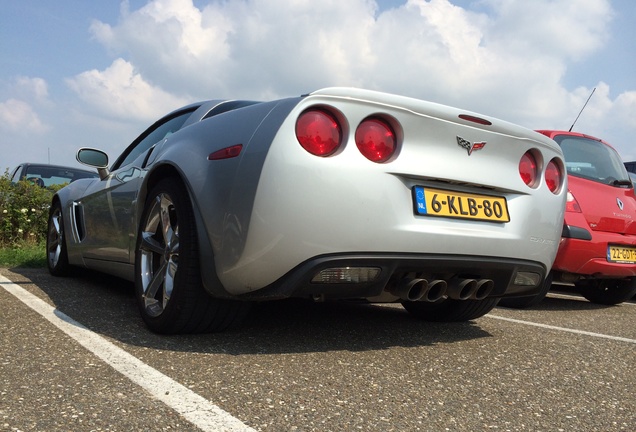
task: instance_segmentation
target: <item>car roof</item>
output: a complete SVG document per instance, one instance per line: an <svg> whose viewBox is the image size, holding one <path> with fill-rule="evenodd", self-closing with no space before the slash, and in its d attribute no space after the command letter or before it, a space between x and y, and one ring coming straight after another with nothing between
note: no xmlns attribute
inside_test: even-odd
<svg viewBox="0 0 636 432"><path fill-rule="evenodd" d="M562 130L540 129L536 131L545 135L566 135L582 137L594 140L603 142L606 144L609 144L599 138L591 135L578 132L568 131Z"/></svg>
<svg viewBox="0 0 636 432"><path fill-rule="evenodd" d="M62 165L58 165L43 163L37 163L25 162L18 165L18 166L33 167L43 167L57 169L70 170L84 172L94 174L94 171L80 168L78 167L74 167Z"/></svg>

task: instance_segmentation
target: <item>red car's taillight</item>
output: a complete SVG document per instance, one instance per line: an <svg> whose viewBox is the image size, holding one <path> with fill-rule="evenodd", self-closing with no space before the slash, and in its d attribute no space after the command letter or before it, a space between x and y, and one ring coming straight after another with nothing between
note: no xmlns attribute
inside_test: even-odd
<svg viewBox="0 0 636 432"><path fill-rule="evenodd" d="M313 155L325 157L330 155L336 152L342 143L342 129L336 118L331 114L323 110L316 109L312 109L302 113L296 123L296 137L303 148Z"/></svg>
<svg viewBox="0 0 636 432"><path fill-rule="evenodd" d="M544 176L545 178L546 184L549 190L554 193L558 193L561 187L563 178L563 173L560 167L560 164L557 163L556 159L553 159L547 164Z"/></svg>
<svg viewBox="0 0 636 432"><path fill-rule="evenodd" d="M535 186L538 177L537 162L535 157L531 151L527 151L521 158L519 165L519 173L521 177L525 184L531 187Z"/></svg>
<svg viewBox="0 0 636 432"><path fill-rule="evenodd" d="M397 140L394 132L390 125L384 120L377 118L369 118L360 123L355 134L355 141L358 148L363 155L371 161L379 163L385 162L391 158L395 152Z"/></svg>
<svg viewBox="0 0 636 432"><path fill-rule="evenodd" d="M566 205L566 209L565 207L566 212L570 212L581 213L582 211L576 199L572 193L569 190L567 194Z"/></svg>

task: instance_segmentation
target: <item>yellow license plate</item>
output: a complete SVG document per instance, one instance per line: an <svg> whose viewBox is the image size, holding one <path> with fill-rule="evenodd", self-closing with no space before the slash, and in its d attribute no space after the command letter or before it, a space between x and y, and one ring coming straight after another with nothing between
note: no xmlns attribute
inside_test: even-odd
<svg viewBox="0 0 636 432"><path fill-rule="evenodd" d="M416 214L422 215L472 219L493 222L498 222L505 223L510 221L506 198L500 197L435 189L416 185L413 189L413 196Z"/></svg>
<svg viewBox="0 0 636 432"><path fill-rule="evenodd" d="M608 245L607 260L608 262L623 263L633 264L636 263L636 248L622 245Z"/></svg>

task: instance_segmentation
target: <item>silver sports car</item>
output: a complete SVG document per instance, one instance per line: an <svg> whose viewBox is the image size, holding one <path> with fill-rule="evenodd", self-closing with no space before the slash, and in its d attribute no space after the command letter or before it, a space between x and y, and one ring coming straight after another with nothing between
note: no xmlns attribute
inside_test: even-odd
<svg viewBox="0 0 636 432"><path fill-rule="evenodd" d="M161 333L220 331L239 322L252 302L296 297L316 300L357 299L375 302L400 302L414 317L434 321L461 321L475 319L489 312L503 296L520 296L538 292L555 257L562 228L567 187L562 152L554 141L528 129L475 113L410 98L353 88L327 88L305 95L275 101L215 100L185 106L161 118L130 144L110 167L106 153L84 147L77 152L77 161L96 168L101 178L75 181L54 195L50 215L47 246L49 271L54 275L65 275L77 265L134 281L140 312L149 329Z"/></svg>

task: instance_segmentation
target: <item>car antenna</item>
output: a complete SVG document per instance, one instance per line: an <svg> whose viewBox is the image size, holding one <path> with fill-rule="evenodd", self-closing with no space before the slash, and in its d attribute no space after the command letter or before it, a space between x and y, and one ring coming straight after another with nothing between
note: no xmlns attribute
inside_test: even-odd
<svg viewBox="0 0 636 432"><path fill-rule="evenodd" d="M596 89L596 86L592 91L590 95L585 103L583 107L577 116L569 130L569 132L571 132L576 122L587 105L589 101L594 93Z"/></svg>

